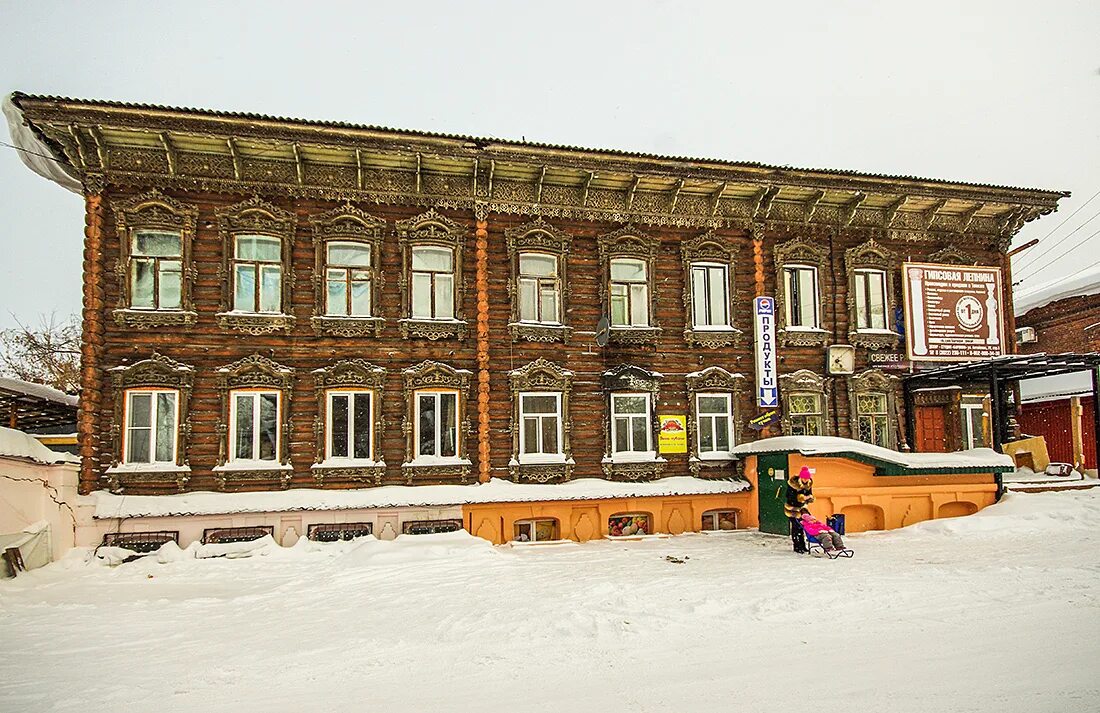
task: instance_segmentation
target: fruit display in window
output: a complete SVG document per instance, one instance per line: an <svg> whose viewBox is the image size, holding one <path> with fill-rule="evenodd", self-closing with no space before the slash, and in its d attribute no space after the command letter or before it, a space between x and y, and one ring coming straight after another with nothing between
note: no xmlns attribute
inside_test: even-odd
<svg viewBox="0 0 1100 713"><path fill-rule="evenodd" d="M620 536L643 535L649 534L650 528L648 515L629 515L625 516L616 516L609 519L609 535L614 536Z"/></svg>

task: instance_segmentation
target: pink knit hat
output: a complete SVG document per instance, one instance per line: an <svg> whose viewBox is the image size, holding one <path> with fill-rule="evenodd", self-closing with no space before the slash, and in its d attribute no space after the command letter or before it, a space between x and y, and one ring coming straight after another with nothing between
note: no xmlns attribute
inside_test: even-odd
<svg viewBox="0 0 1100 713"><path fill-rule="evenodd" d="M798 477L803 480L812 480L812 475L809 468L807 466L803 466L801 469Z"/></svg>

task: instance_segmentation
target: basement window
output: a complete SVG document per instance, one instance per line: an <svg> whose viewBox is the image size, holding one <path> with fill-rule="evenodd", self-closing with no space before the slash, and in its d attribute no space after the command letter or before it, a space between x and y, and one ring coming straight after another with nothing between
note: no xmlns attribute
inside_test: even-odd
<svg viewBox="0 0 1100 713"><path fill-rule="evenodd" d="M308 525L307 536L308 540L324 542L347 541L373 534L373 525L369 522L354 522L352 523L325 523Z"/></svg>
<svg viewBox="0 0 1100 713"><path fill-rule="evenodd" d="M402 524L402 533L412 535L433 534L451 532L455 532L463 529L462 521L459 519L444 519L440 520L425 520L407 521Z"/></svg>
<svg viewBox="0 0 1100 713"><path fill-rule="evenodd" d="M647 513L620 513L610 517L608 522L609 526L608 533L611 537L643 535L653 534L651 516Z"/></svg>

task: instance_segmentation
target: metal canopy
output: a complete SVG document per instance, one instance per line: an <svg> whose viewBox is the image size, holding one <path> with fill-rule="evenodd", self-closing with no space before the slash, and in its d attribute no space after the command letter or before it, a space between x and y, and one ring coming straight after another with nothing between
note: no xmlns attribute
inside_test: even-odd
<svg viewBox="0 0 1100 713"><path fill-rule="evenodd" d="M1093 408L1094 431L1096 435L1098 452L1100 452L1100 353L1081 353L1009 355L981 361L956 364L915 373L905 378L904 385L909 441L914 443L913 391L924 388L981 384L989 389L991 404L991 431L994 449L1001 452L1008 435L1007 425L1009 418L1005 390L1006 385L1023 380L1087 371L1091 373L1092 393L1097 406Z"/></svg>
<svg viewBox="0 0 1100 713"><path fill-rule="evenodd" d="M0 423L2 425L32 433L64 427L71 427L74 431L77 421L77 398L47 386L22 381L14 378L0 377L0 417L5 417Z"/></svg>

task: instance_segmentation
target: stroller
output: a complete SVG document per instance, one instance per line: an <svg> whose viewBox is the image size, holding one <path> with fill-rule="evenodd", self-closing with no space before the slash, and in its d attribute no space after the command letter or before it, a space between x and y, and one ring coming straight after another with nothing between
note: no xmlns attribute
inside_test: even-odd
<svg viewBox="0 0 1100 713"><path fill-rule="evenodd" d="M808 553L814 555L825 554L829 559L850 558L854 556L854 552L849 548L826 550L817 538L804 531L805 536L808 548ZM826 524L833 530L840 534L844 534L844 528L843 519L836 516L831 516L826 519Z"/></svg>

